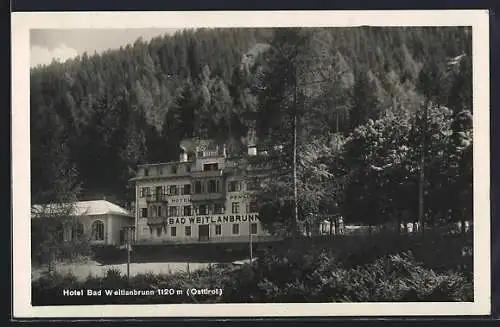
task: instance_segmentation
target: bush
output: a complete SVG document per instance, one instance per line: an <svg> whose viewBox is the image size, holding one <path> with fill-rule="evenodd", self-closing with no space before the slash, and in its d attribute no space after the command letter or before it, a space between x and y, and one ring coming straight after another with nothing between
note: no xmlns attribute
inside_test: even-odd
<svg viewBox="0 0 500 327"><path fill-rule="evenodd" d="M437 272L444 273L451 270L463 273L468 280L472 282L473 265L472 254L467 252L472 250L473 242L472 233L465 234L445 235L429 231L423 237L420 233L414 234L397 234L389 232L383 232L370 235L337 235L333 238L305 238L299 246L299 253L307 253L327 251L329 257L333 257L347 268L372 263L383 256L400 254L404 252L411 252L417 262L421 262L424 266ZM274 249L274 253L286 253L290 251L290 244L284 244Z"/></svg>
<svg viewBox="0 0 500 327"><path fill-rule="evenodd" d="M74 223L71 219L67 218L54 219L50 218L31 219L31 257L33 265L51 265L59 261L74 261L90 257L92 253L89 239L85 236L78 238L73 238L64 242L62 232L58 229L63 227L63 223L66 224Z"/></svg>
<svg viewBox="0 0 500 327"><path fill-rule="evenodd" d="M235 303L256 302L260 303L341 302L370 302L473 301L473 288L471 280L461 271L439 271L431 269L416 259L411 251L381 256L373 261L355 265L352 261L340 262L330 249L313 249L306 251L302 249L290 248L288 249L270 250L260 256L257 262L239 267L224 265L216 265L190 273L184 272L176 274L142 274L128 279L116 270L108 270L104 277L98 278L90 276L83 282L78 282L70 275L46 275L33 283L33 305L66 304L143 303ZM174 289L183 291L183 295L165 296L155 296L81 297L61 298L62 289L125 289L148 290ZM192 288L222 288L223 296L188 296L185 291Z"/></svg>
<svg viewBox="0 0 500 327"><path fill-rule="evenodd" d="M306 255L300 262L305 265L300 269L295 258L284 258L271 267L265 265L256 268L258 279L257 286L253 291L252 298L257 302L379 302L389 301L393 302L402 301L406 302L417 301L472 301L472 285L462 274L453 272L439 273L423 268L421 264L415 261L411 253L404 253L400 255L391 255L380 258L373 263L349 268L345 268L324 253L317 255Z"/></svg>

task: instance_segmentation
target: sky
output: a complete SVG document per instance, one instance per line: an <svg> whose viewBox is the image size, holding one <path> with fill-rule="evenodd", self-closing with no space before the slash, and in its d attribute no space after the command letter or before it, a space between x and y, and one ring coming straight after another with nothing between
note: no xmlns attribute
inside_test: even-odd
<svg viewBox="0 0 500 327"><path fill-rule="evenodd" d="M35 29L30 31L30 66L32 67L41 64L48 64L54 59L61 62L73 58L86 52L89 54L98 53L111 49L115 49L132 43L140 37L147 41L156 36L175 33L176 29L160 28L138 28L136 29Z"/></svg>

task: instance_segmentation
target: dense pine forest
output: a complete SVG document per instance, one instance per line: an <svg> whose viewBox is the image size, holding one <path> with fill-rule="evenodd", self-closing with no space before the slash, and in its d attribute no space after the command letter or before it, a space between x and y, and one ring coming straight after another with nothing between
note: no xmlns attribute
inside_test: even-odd
<svg viewBox="0 0 500 327"><path fill-rule="evenodd" d="M183 30L171 35L160 36L147 42L140 40L121 48L90 56L86 54L68 61L32 68L30 89L31 119L31 163L32 203L67 201L67 196L76 194L80 200L108 196L124 204L132 198L128 183L138 163L177 160L179 140L186 137L207 137L230 141L231 149L237 152L250 124L256 120L258 135L263 143L283 143L291 134L279 135L280 128L287 119L281 111L301 107L299 139L312 148L321 136L332 135L348 142L342 145L346 160L336 163L328 162L330 169L357 179L365 189L344 188L347 200L363 198L367 188L363 180L379 181L374 177L358 170L348 175L344 166L360 167L362 161L372 157L371 164L379 167L398 160L388 156L381 160L367 147L366 136L412 135L417 132L400 117L421 120L423 106L447 107L449 111L431 110L425 118L432 130L429 142L434 142L446 120L450 130L465 129L468 122L465 112L472 113L472 66L471 29L458 27L387 28L376 27L275 29L209 29ZM304 180L314 181L321 173L302 171ZM429 188L445 192L447 188L439 188L440 179L431 179ZM305 193L317 196L312 183L301 186ZM434 176L441 175L442 161L428 169L437 169ZM444 153L437 147L429 147L435 158ZM332 182L329 198L342 187ZM381 196L378 188L389 187L381 180L373 193ZM405 194L390 186L394 199ZM408 174L395 171L401 183ZM373 206L360 207L351 203L352 208L372 210ZM313 150L304 145L300 148L305 154ZM335 146L330 146L325 152L335 154ZM303 166L312 167L305 157ZM389 143L384 151L392 154ZM388 200L372 198L378 203Z"/></svg>

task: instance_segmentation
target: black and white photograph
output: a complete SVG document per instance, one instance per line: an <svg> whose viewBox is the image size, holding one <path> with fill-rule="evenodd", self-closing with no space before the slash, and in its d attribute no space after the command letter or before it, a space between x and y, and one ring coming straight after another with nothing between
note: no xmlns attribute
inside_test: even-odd
<svg viewBox="0 0 500 327"><path fill-rule="evenodd" d="M366 12L332 12L146 13L19 13L13 16L13 83L14 305L23 317L183 316L482 315L490 313L490 267L488 11Z"/></svg>

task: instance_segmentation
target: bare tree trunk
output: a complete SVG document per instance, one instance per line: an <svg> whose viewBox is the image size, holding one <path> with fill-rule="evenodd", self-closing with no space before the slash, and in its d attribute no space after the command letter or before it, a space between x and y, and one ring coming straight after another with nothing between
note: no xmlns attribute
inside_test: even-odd
<svg viewBox="0 0 500 327"><path fill-rule="evenodd" d="M425 181L425 155L427 146L426 145L427 120L429 102L426 102L424 108L423 127L422 134L421 147L419 176L418 205L418 220L420 223L422 230L422 234L424 234L424 220L425 210L424 205L425 185L424 187Z"/></svg>
<svg viewBox="0 0 500 327"><path fill-rule="evenodd" d="M294 198L294 208L293 229L293 238L296 239L298 232L298 201L297 178L297 86L296 73L294 79L294 108L293 131L293 176Z"/></svg>

